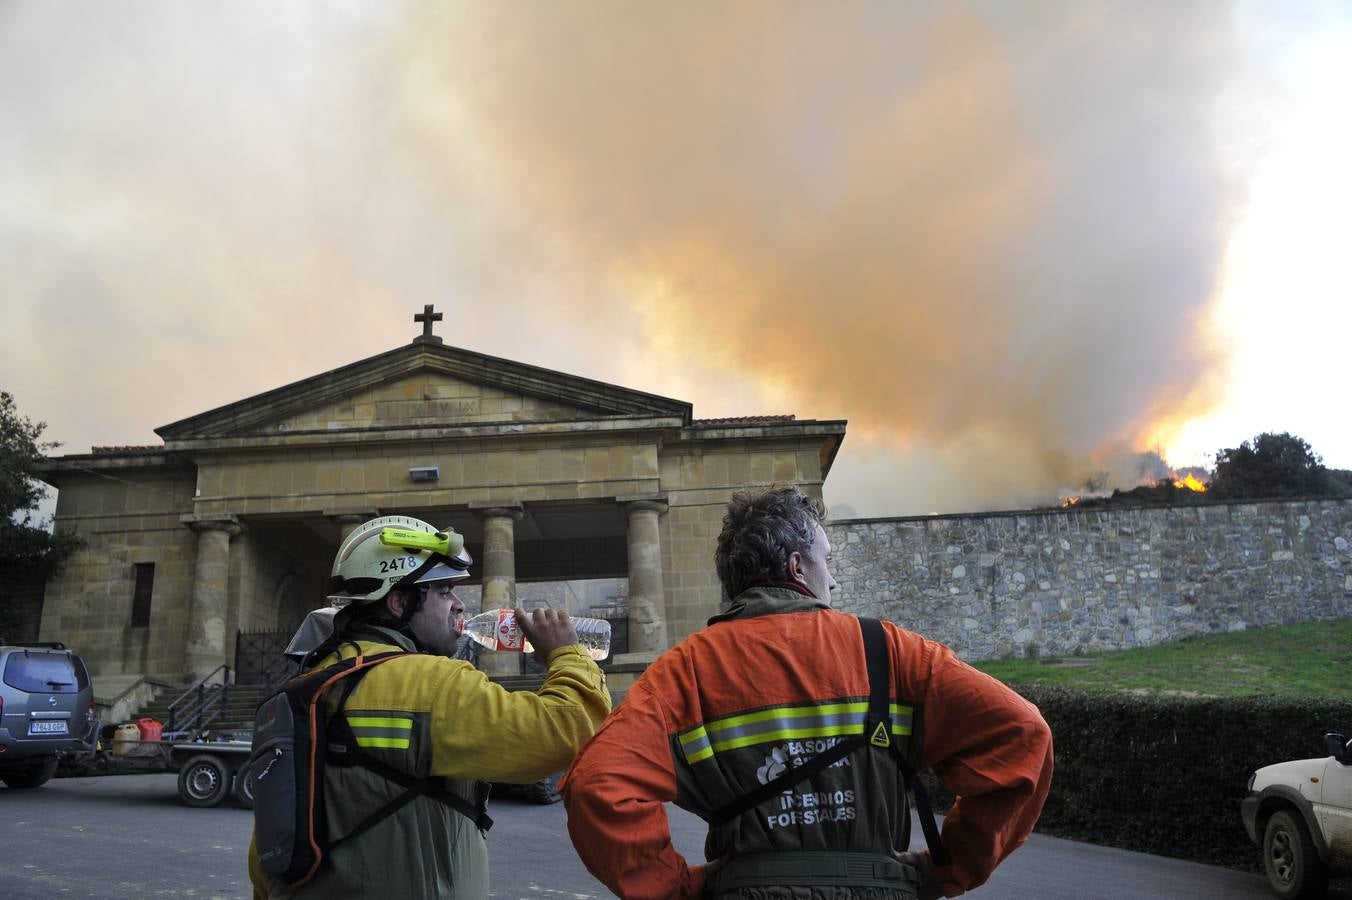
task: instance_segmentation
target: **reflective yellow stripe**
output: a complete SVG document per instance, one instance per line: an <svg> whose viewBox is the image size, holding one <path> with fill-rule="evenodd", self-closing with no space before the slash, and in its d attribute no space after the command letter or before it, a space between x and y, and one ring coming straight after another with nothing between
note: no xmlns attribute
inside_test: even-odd
<svg viewBox="0 0 1352 900"><path fill-rule="evenodd" d="M358 735L356 739L359 747L370 747L400 749L408 749L410 745L410 738L368 737Z"/></svg>
<svg viewBox="0 0 1352 900"><path fill-rule="evenodd" d="M679 736L679 739L682 745L687 745L692 742L701 738L707 737L707 733L704 727L700 726Z"/></svg>
<svg viewBox="0 0 1352 900"><path fill-rule="evenodd" d="M768 742L801 739L839 737L861 734L864 730L869 705L867 701L844 701L810 705L798 705L768 708L704 723L676 736L688 765L711 758L715 753ZM891 734L910 735L914 708L890 702L889 709L892 719Z"/></svg>
<svg viewBox="0 0 1352 900"><path fill-rule="evenodd" d="M720 731L744 725L777 718L798 717L867 712L868 702L853 702L851 703L833 703L818 705L776 707L719 720L699 726L679 736L681 743L686 744L703 736L709 731ZM891 703L888 708L892 715L908 718L914 713L912 707Z"/></svg>
<svg viewBox="0 0 1352 900"><path fill-rule="evenodd" d="M863 723L856 725L832 726L792 729L782 729L739 737L714 743L711 750L719 752L751 745L783 740L845 736L859 734L863 732Z"/></svg>
<svg viewBox="0 0 1352 900"><path fill-rule="evenodd" d="M355 728L361 727L376 728L388 728L404 730L411 730L413 726L413 719L394 717L373 717L347 716L350 725Z"/></svg>

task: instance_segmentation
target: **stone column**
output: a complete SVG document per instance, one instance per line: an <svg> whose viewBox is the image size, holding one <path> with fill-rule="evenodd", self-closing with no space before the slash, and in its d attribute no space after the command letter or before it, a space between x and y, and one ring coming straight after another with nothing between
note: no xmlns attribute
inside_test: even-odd
<svg viewBox="0 0 1352 900"><path fill-rule="evenodd" d="M325 516L338 525L340 530L339 539L339 546L361 524L379 515L378 510L371 509L367 510L349 510L345 511L325 510Z"/></svg>
<svg viewBox="0 0 1352 900"><path fill-rule="evenodd" d="M662 652L668 646L660 535L658 518L669 508L662 494L632 498L619 497L628 514L629 618L629 653L652 655Z"/></svg>
<svg viewBox="0 0 1352 900"><path fill-rule="evenodd" d="M517 604L514 540L515 523L523 516L522 505L518 502L470 503L470 508L483 520L483 557L481 561L482 609L511 608ZM491 675L516 674L520 673L520 661L518 655L507 653L484 653L480 658L480 669Z"/></svg>
<svg viewBox="0 0 1352 900"><path fill-rule="evenodd" d="M197 534L197 553L189 611L187 641L185 649L185 674L189 681L195 682L229 659L225 632L229 567L229 541L243 530L233 515L210 519L200 519L194 516L184 516L181 521Z"/></svg>

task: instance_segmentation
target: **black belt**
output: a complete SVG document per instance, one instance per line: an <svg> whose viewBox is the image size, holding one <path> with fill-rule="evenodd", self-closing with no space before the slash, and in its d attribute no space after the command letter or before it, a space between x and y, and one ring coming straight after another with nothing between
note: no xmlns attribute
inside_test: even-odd
<svg viewBox="0 0 1352 900"><path fill-rule="evenodd" d="M872 887L905 892L905 896L916 897L919 877L915 867L888 856L872 853L821 851L785 851L743 855L732 859L713 874L711 888L714 894L740 889L772 886L811 887L815 886Z"/></svg>

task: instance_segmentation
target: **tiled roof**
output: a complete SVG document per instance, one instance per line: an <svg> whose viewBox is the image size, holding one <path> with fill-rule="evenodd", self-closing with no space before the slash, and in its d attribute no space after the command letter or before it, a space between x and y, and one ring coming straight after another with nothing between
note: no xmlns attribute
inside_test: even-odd
<svg viewBox="0 0 1352 900"><path fill-rule="evenodd" d="M163 452L164 446L146 445L119 445L115 446L92 446L91 455L130 455Z"/></svg>
<svg viewBox="0 0 1352 900"><path fill-rule="evenodd" d="M691 423L695 427L713 427L768 424L795 421L795 415L790 414L786 415L767 415L702 419L696 419Z"/></svg>

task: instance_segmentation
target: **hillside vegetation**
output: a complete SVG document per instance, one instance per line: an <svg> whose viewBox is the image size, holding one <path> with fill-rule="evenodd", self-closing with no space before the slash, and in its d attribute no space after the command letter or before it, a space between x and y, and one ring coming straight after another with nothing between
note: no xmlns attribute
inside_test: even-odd
<svg viewBox="0 0 1352 900"><path fill-rule="evenodd" d="M1178 692L1217 697L1279 696L1295 698L1352 700L1352 618L1266 628L1187 639L1153 647L1057 659L985 660L973 665L1010 685L1052 685L1092 691Z"/></svg>

